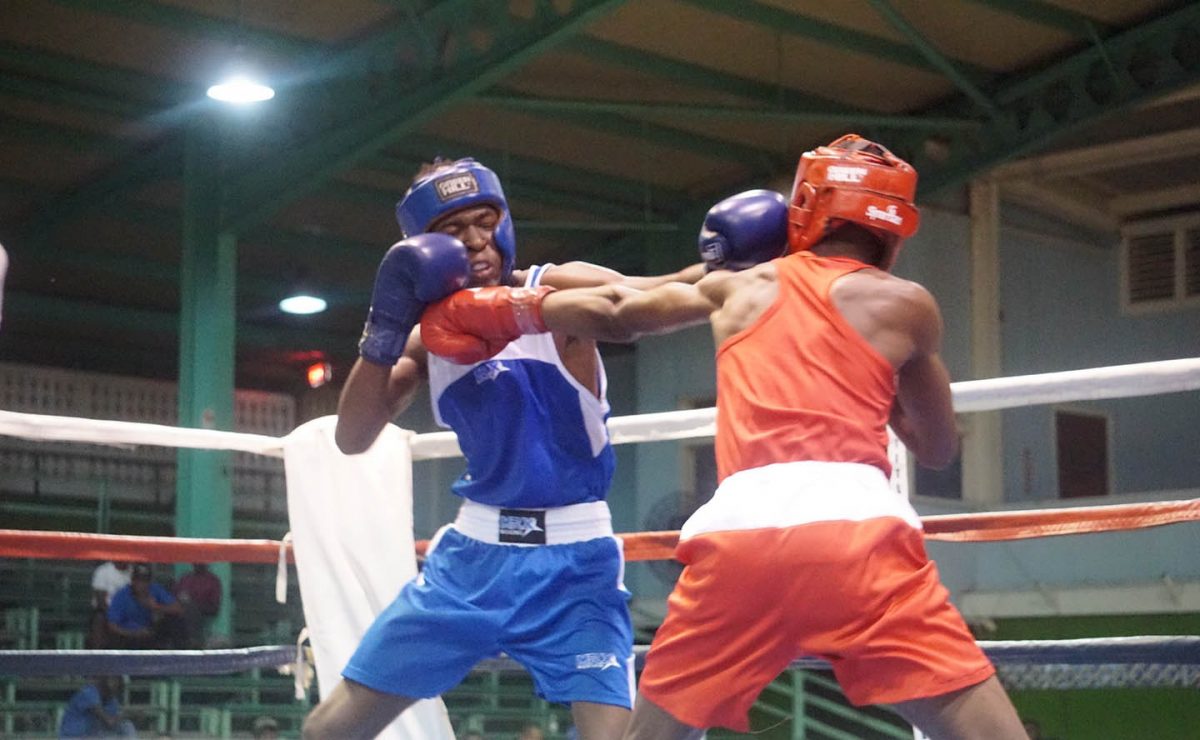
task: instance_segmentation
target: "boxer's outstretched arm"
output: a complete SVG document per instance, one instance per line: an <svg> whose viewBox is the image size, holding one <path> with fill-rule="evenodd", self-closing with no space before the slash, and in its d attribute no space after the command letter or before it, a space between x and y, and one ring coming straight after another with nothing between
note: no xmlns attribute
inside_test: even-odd
<svg viewBox="0 0 1200 740"><path fill-rule="evenodd" d="M712 273L696 284L669 282L649 290L640 291L621 285L612 285L599 288L561 291L547 295L542 304L542 318L550 331L612 342L631 342L644 335L666 333L706 322L714 311L720 308L720 303L706 287L723 282L734 273Z"/></svg>
<svg viewBox="0 0 1200 740"><path fill-rule="evenodd" d="M704 265L699 262L677 271L654 276L628 276L606 267L582 261L574 261L555 266L547 270L540 283L561 289L589 288L616 285L642 290L646 290L669 282L695 283L705 274Z"/></svg>

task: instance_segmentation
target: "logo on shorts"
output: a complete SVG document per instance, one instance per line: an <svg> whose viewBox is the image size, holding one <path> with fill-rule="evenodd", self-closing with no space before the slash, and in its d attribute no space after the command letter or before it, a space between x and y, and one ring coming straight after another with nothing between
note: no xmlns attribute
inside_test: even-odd
<svg viewBox="0 0 1200 740"><path fill-rule="evenodd" d="M500 509L498 537L500 543L539 544L546 544L545 519L545 510Z"/></svg>
<svg viewBox="0 0 1200 740"><path fill-rule="evenodd" d="M894 205L887 206L886 210L881 209L873 205L868 205L866 211L867 218L871 220L881 220L898 226L903 224L903 217L897 213L897 207Z"/></svg>
<svg viewBox="0 0 1200 740"><path fill-rule="evenodd" d="M838 166L830 166L827 170L826 178L828 182L861 183L869 171L862 167Z"/></svg>
<svg viewBox="0 0 1200 740"><path fill-rule="evenodd" d="M444 202L448 200L470 194L479 192L479 186L473 174L468 172L451 175L435 181L435 190L440 201Z"/></svg>
<svg viewBox="0 0 1200 740"><path fill-rule="evenodd" d="M616 655L612 653L582 653L576 655L576 670L587 670L592 669L599 670L603 670L611 667L619 669L621 667Z"/></svg>

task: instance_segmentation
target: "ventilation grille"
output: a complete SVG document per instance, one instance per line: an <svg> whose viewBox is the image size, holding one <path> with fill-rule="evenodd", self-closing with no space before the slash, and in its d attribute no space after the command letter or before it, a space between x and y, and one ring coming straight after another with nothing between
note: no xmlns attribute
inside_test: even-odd
<svg viewBox="0 0 1200 740"><path fill-rule="evenodd" d="M1175 249L1173 231L1132 237L1128 240L1128 295L1130 304L1134 304L1173 299L1175 289Z"/></svg>
<svg viewBox="0 0 1200 740"><path fill-rule="evenodd" d="M1200 297L1200 228L1193 228L1185 231L1184 256L1185 269L1184 282L1185 297Z"/></svg>
<svg viewBox="0 0 1200 740"><path fill-rule="evenodd" d="M1122 296L1126 308L1156 310L1200 306L1200 216L1188 216L1173 219L1133 224L1126 230L1122 245L1123 275Z"/></svg>

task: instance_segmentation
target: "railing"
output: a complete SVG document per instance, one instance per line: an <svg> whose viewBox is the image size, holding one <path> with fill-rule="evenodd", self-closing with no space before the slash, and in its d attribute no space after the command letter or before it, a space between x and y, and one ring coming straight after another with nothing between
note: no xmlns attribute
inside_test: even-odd
<svg viewBox="0 0 1200 740"><path fill-rule="evenodd" d="M752 711L781 721L791 721L791 740L811 740L810 731L816 731L820 737L836 740L859 740L866 736L912 740L913 732L898 716L894 723L883 720L827 696L841 696L841 690L836 682L807 670L791 670L769 685L753 707ZM813 709L826 715L830 721L814 715ZM820 692L812 691L813 687L820 688Z"/></svg>
<svg viewBox="0 0 1200 740"><path fill-rule="evenodd" d="M292 679L271 676L263 677L257 669L243 675L143 680L132 680L127 683L120 700L123 713L134 721L140 731L163 734L226 738L238 736L237 725L247 725L256 717L266 715L279 720L289 735L295 735L311 705L294 700ZM84 684L81 678L3 678L0 694L0 737L55 737L68 699Z"/></svg>

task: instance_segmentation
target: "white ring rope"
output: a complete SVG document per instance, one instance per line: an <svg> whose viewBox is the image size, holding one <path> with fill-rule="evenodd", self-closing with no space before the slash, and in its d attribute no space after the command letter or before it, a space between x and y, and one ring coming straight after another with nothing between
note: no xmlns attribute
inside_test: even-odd
<svg viewBox="0 0 1200 740"><path fill-rule="evenodd" d="M952 383L955 410L960 413L975 412L1050 403L1154 395L1200 389L1200 357ZM0 411L0 435L39 440L63 441L113 445L151 445L184 448L232 450L279 458L283 457L283 439L270 436L119 421L89 419ZM715 408L706 408L610 418L608 426L614 444L712 437L715 430ZM460 456L454 433L441 432L410 436L413 459L419 460Z"/></svg>

